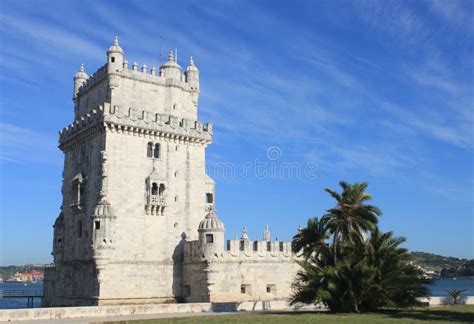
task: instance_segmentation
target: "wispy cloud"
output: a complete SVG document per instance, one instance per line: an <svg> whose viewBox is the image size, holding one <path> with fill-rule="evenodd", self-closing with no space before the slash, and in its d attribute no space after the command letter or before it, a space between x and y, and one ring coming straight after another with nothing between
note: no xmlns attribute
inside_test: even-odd
<svg viewBox="0 0 474 324"><path fill-rule="evenodd" d="M57 139L52 135L21 127L1 122L0 123L0 163L32 163L61 165L61 154L57 146Z"/></svg>
<svg viewBox="0 0 474 324"><path fill-rule="evenodd" d="M341 10L354 9L356 21L386 52L386 58L372 55L363 51L353 52L324 34L298 28L286 18L256 6L249 12L239 3L217 2L196 5L192 2L181 9L181 20L161 16L168 8L166 3L158 8L151 2L130 2L125 10L108 1L90 3L64 27L58 24L63 20L61 13L38 9L39 16L52 19L2 14L1 30L15 28L17 33L29 39L43 53L53 50L63 53L79 54L92 61L102 61L105 49L98 45L117 33L130 60L149 65L158 65L158 36L164 36L165 49L178 47L185 56L193 53L197 63L205 67L202 74L201 114L218 126L217 142L228 143L237 138L250 141L258 137L257 146L273 141L281 144L296 143L301 152L311 151L313 147L323 148L331 158L337 157L344 168L354 168L389 175L420 162L407 143L424 138L466 150L472 148L472 97L469 87L462 84L433 36L432 26L414 7L400 2L381 3L377 1L366 1L345 6ZM20 71L22 62L29 62L53 72L55 56L41 55L45 62L38 62L38 55L7 49L3 53L1 63L6 69L9 61ZM456 4L441 18L467 21ZM270 52L254 45L269 25L273 33L265 33ZM417 102L398 102L398 94L404 92L418 93ZM232 12L241 10L247 12L239 20L229 23ZM422 92L434 90L436 99L423 98ZM440 7L440 2L429 3L435 13ZM225 25L229 33L218 33L215 29ZM26 64L20 76L27 75L30 64ZM392 56L391 50L398 50L404 57ZM292 36L284 43L279 34ZM370 145L354 143L360 136L360 142L369 141ZM186 28L189 21L200 28ZM33 14L28 5L24 6L29 15ZM395 142L407 144L393 148ZM233 37L234 32L247 39ZM83 26L79 31L73 27L79 24ZM133 24L122 24L128 20L133 20ZM445 114L444 109L457 113ZM29 80L23 76L18 82Z"/></svg>
<svg viewBox="0 0 474 324"><path fill-rule="evenodd" d="M96 56L104 50L94 43L74 33L68 32L61 28L56 27L44 23L36 24L28 20L10 15L0 14L0 22L1 20L0 28L5 32L9 29L15 29L17 32L34 40L36 45L38 45L46 52L52 53L53 49L60 51L62 53L66 52L66 53L78 55L78 53L87 56Z"/></svg>
<svg viewBox="0 0 474 324"><path fill-rule="evenodd" d="M439 17L446 22L451 26L463 32L468 32L472 33L474 29L474 19L472 14L474 9L474 4L470 1L454 0L450 1L436 0L430 0L429 3L429 8Z"/></svg>

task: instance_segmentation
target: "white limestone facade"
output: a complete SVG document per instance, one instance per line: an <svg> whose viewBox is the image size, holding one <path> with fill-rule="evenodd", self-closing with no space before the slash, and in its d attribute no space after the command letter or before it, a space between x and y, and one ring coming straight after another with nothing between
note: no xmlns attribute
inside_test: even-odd
<svg viewBox="0 0 474 324"><path fill-rule="evenodd" d="M205 151L213 137L212 124L198 121L199 72L191 59L184 73L172 53L159 69L129 64L125 57L117 39L107 52L107 63L89 77L82 66L74 78L73 96L75 120L60 132L59 146L65 155L64 164L61 212L54 225L53 257L55 263L45 271L43 306L75 306L182 302L218 302L286 299L291 293L291 284L298 267L290 242L271 241L268 230L263 241L249 241L245 233L241 240L224 241L224 225L215 214L215 183L205 172Z"/></svg>

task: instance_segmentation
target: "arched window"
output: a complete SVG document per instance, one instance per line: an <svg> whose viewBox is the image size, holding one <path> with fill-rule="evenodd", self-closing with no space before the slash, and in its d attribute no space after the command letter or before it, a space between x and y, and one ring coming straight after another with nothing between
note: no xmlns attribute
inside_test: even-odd
<svg viewBox="0 0 474 324"><path fill-rule="evenodd" d="M152 158L153 156L153 143L151 142L150 141L147 145L147 156L148 158Z"/></svg>
<svg viewBox="0 0 474 324"><path fill-rule="evenodd" d="M165 190L165 186L164 184L160 184L159 189L159 190L158 194L161 196L163 196Z"/></svg>
<svg viewBox="0 0 474 324"><path fill-rule="evenodd" d="M156 143L154 147L153 157L157 159L160 158L160 144Z"/></svg>
<svg viewBox="0 0 474 324"><path fill-rule="evenodd" d="M151 193L153 195L157 195L158 193L158 185L155 183L152 184Z"/></svg>

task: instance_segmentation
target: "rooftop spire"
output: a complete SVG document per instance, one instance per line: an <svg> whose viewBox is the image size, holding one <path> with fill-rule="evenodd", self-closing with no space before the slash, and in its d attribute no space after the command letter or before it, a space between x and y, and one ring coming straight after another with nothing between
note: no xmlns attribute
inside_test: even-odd
<svg viewBox="0 0 474 324"><path fill-rule="evenodd" d="M188 66L186 70L189 72L190 71L195 71L197 72L198 70L194 63L192 55L189 60L189 62Z"/></svg>
<svg viewBox="0 0 474 324"><path fill-rule="evenodd" d="M170 51L168 55L168 61L174 61L174 55L173 51Z"/></svg>
<svg viewBox="0 0 474 324"><path fill-rule="evenodd" d="M247 240L249 239L247 233L246 227L244 226L242 230L242 235L241 240Z"/></svg>
<svg viewBox="0 0 474 324"><path fill-rule="evenodd" d="M270 241L270 234L269 227L270 226L266 225L264 233L264 241Z"/></svg>
<svg viewBox="0 0 474 324"><path fill-rule="evenodd" d="M84 64L82 63L78 71L75 76L76 79L87 79L88 77L86 73L85 72Z"/></svg>
<svg viewBox="0 0 474 324"><path fill-rule="evenodd" d="M107 52L107 54L115 53L119 53L123 55L124 54L123 50L120 46L119 43L118 36L115 36L113 44L109 49Z"/></svg>

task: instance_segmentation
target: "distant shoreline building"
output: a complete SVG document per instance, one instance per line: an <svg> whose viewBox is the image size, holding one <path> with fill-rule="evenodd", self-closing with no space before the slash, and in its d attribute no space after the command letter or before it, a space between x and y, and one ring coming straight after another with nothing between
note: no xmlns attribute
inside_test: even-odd
<svg viewBox="0 0 474 324"><path fill-rule="evenodd" d="M245 230L240 240L224 241L224 225L215 212L215 183L205 172L205 151L213 137L212 125L198 120L199 72L191 57L184 74L171 51L166 62L159 69L131 64L131 70L117 39L107 52L107 63L89 77L82 66L74 78L74 121L60 132L59 146L65 156L64 163L61 212L54 225L53 265L45 269L43 306L111 305L116 304L178 302L206 302L283 300L290 296L292 283L298 267L290 242L271 241L268 227L262 241L250 241Z"/></svg>
<svg viewBox="0 0 474 324"><path fill-rule="evenodd" d="M33 269L29 272L19 272L17 271L12 277L7 279L6 282L19 282L23 283L32 282L40 282L43 280L44 276L44 272Z"/></svg>

